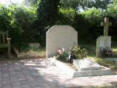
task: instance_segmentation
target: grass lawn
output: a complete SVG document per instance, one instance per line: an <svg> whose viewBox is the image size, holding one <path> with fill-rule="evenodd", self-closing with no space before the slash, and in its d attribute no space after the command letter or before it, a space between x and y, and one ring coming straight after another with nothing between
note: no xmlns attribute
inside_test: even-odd
<svg viewBox="0 0 117 88"><path fill-rule="evenodd" d="M115 70L116 72L117 70L117 63L116 65L115 61L109 61L105 60L105 57L96 57L96 44L86 44L88 45L84 44L80 44L80 46L86 48L88 51L88 57L92 59L100 64L111 68ZM112 57L109 57L110 58L117 58L117 42L113 42L112 45L112 50L116 55ZM108 58L108 57L107 57L107 58Z"/></svg>
<svg viewBox="0 0 117 88"><path fill-rule="evenodd" d="M96 52L95 54L96 49L96 45L95 47L96 44L79 44L80 46L87 49L88 51L88 57L94 60L100 64L111 68L117 71L117 66L115 62L113 61L108 61L103 58L105 57L98 58L100 57L96 57ZM5 59L5 61L10 60L18 60L25 59L40 58L45 58L46 54L46 52L45 48L41 48L37 49L28 49L26 52L25 50L19 53L19 58L13 57L11 59L7 58L0 58L0 61L4 61ZM117 54L117 43L114 42L112 45L112 48L113 52ZM117 57L110 57L113 58L117 58Z"/></svg>
<svg viewBox="0 0 117 88"><path fill-rule="evenodd" d="M31 59L35 58L33 59L38 58L45 58L46 56L45 57L46 53L45 48L41 48L37 49L33 49L23 50L17 53L19 54L15 55L13 54L11 58L7 58L7 53L8 52L3 52L5 53L6 53L6 54L0 57L0 61L14 61L26 59ZM18 56L18 57L17 58L17 56Z"/></svg>

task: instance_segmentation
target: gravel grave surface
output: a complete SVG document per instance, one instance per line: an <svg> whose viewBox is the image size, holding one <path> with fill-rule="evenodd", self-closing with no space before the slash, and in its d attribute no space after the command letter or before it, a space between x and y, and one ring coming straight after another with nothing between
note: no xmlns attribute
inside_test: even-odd
<svg viewBox="0 0 117 88"><path fill-rule="evenodd" d="M0 88L97 88L97 86L101 87L102 86L110 86L105 88L117 88L117 75L112 75L89 77L78 77L74 78L73 75L75 71L75 69L74 69L68 65L53 58L48 58L50 59L34 59L26 60L14 61L10 61L0 62Z"/></svg>

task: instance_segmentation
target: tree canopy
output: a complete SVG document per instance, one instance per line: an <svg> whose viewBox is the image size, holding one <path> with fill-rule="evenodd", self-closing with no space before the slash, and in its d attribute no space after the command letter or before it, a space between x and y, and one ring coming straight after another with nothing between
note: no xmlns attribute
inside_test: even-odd
<svg viewBox="0 0 117 88"><path fill-rule="evenodd" d="M50 24L51 25L55 20L58 14L58 9L60 0L41 0L41 1L37 10L37 14L39 21L40 22L42 22L40 23L46 25Z"/></svg>
<svg viewBox="0 0 117 88"><path fill-rule="evenodd" d="M81 8L82 6L83 9L88 8L92 8L93 7L102 9L106 9L109 3L110 5L111 1L112 0L61 0L60 3L61 1L61 6L64 8L72 8L77 9L79 6Z"/></svg>
<svg viewBox="0 0 117 88"><path fill-rule="evenodd" d="M6 7L2 5L0 5L0 30L8 30L12 39L13 44L17 43L16 45L20 46L19 44L23 43L34 42L40 42L41 45L45 45L46 33L46 32L50 26L58 24L63 25L69 25L73 26L76 30L80 32L79 37L80 38L84 39L86 41L94 40L100 35L101 35L103 31L101 30L104 29L100 26L100 22L104 21L103 20L103 18L106 14L109 17L111 22L112 22L112 26L110 27L109 34L110 35L114 38L116 38L112 40L117 40L116 37L117 37L116 33L117 33L117 23L117 0L25 0L25 1L22 5L12 4Z"/></svg>

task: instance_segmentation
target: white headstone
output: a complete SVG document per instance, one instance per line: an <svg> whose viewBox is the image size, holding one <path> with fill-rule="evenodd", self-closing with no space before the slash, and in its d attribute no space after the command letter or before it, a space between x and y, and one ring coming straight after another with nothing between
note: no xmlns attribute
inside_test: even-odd
<svg viewBox="0 0 117 88"><path fill-rule="evenodd" d="M111 36L101 36L97 38L96 47L96 56L101 56L101 50L106 49L111 50Z"/></svg>
<svg viewBox="0 0 117 88"><path fill-rule="evenodd" d="M46 36L46 57L50 57L56 55L57 49L62 48L63 48L67 51L75 45L77 44L77 39L78 41L77 37L78 39L77 32L73 27L66 25L56 25L52 27L47 31Z"/></svg>

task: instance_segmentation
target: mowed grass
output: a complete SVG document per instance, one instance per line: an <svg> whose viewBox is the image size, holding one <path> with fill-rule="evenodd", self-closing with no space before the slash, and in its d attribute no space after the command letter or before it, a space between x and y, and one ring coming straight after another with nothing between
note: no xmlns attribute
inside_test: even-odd
<svg viewBox="0 0 117 88"><path fill-rule="evenodd" d="M45 48L39 48L35 49L29 49L28 51L24 51L20 52L20 53L19 57L26 58L24 57L28 58L32 57L33 58L45 58L46 56L46 52Z"/></svg>
<svg viewBox="0 0 117 88"><path fill-rule="evenodd" d="M88 57L93 60L104 66L109 67L116 71L117 71L117 63L114 61L108 61L104 58L106 57L96 57L96 44L80 44L80 46L87 49L88 51ZM112 50L114 54L114 56L110 56L109 58L117 58L117 42L113 42L115 43L112 43ZM108 58L107 56L106 58Z"/></svg>
<svg viewBox="0 0 117 88"><path fill-rule="evenodd" d="M6 53L5 55L1 56L0 57L0 61L14 61L28 59L43 59L41 58L45 59L46 57L46 52L45 48L41 48L33 49L31 48L27 50L23 50L18 53L18 55L14 54L12 54L10 58L7 57L7 52L3 52Z"/></svg>

